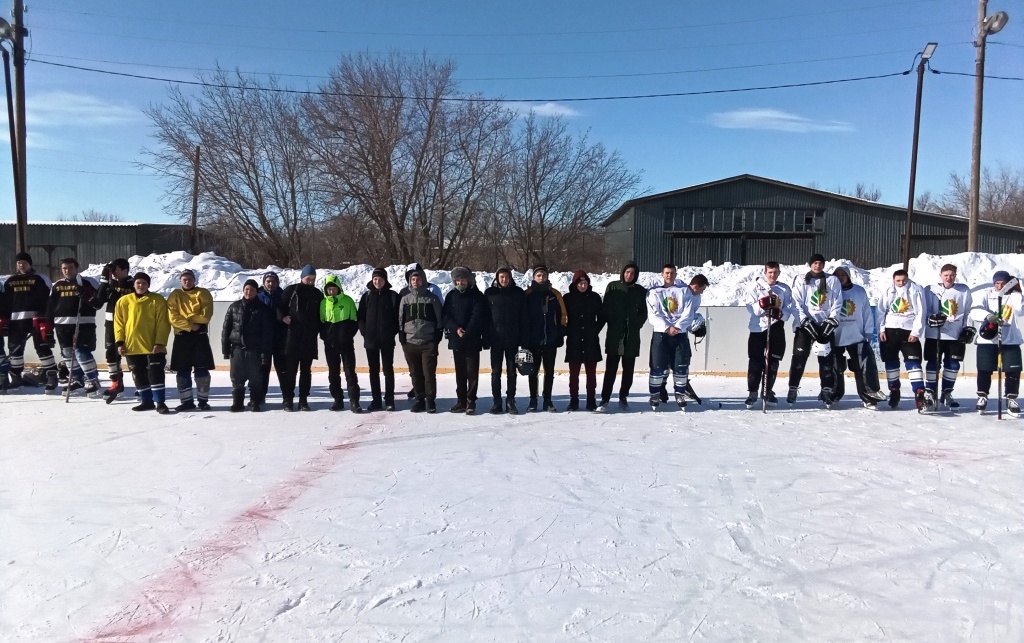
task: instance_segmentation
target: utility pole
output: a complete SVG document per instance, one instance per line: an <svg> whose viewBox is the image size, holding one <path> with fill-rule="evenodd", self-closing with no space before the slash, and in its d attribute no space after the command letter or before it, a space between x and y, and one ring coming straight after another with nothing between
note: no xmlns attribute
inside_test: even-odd
<svg viewBox="0 0 1024 643"><path fill-rule="evenodd" d="M197 254L198 236L197 230L198 216L198 201L200 168L200 146L196 146L194 161L194 175L192 195L192 206L190 236L190 246L189 250L192 255Z"/></svg>
<svg viewBox="0 0 1024 643"><path fill-rule="evenodd" d="M25 66L25 57L24 38L27 33L23 23L23 15L24 9L22 0L13 0L13 33L12 44L14 87L14 126L16 139L17 165L15 174L17 182L16 194L20 194L21 202L17 212L16 231L16 244L17 252L27 252L27 192L26 169L26 150Z"/></svg>

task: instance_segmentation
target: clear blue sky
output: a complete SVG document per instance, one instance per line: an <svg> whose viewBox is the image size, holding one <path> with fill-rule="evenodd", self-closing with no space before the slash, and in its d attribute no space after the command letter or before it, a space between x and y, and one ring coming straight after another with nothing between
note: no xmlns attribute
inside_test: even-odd
<svg viewBox="0 0 1024 643"><path fill-rule="evenodd" d="M154 2L34 0L28 11L29 218L52 219L90 209L117 214L129 221L172 221L163 208L161 182L133 163L147 161L142 149L152 144L144 107L165 101L167 84L46 65L42 61L172 79L193 80L198 70L220 67L279 75L282 86L313 89L345 53L421 52L454 60L463 89L513 101L541 101L544 113L564 113L575 129L621 153L631 168L642 171L645 194L747 173L830 189L863 183L881 188L884 203L903 205L907 197L916 75L799 88L663 98L574 102L563 99L706 91L815 82L897 73L911 68L916 53L929 41L939 42L931 67L967 76L926 74L917 191L944 192L950 171L969 172L973 110L976 2L972 0L852 0L843 3L805 0L633 1L411 2L407 1L294 3L245 0ZM986 81L983 164L1024 168L1024 81ZM1024 77L1024 4L1019 0L990 0L989 13L1006 10L1011 22L989 41L986 74ZM3 153L0 176L0 219L13 220L8 153Z"/></svg>

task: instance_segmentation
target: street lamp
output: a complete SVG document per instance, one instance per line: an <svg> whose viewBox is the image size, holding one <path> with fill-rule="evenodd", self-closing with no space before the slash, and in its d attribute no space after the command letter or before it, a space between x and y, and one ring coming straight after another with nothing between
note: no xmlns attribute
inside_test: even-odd
<svg viewBox="0 0 1024 643"><path fill-rule="evenodd" d="M927 64L937 47L937 43L928 43L920 54L920 61L918 65L918 75L912 150L906 224L903 247L903 270L909 270L909 264L911 248L912 220L914 208L919 134L924 72Z"/></svg>
<svg viewBox="0 0 1024 643"><path fill-rule="evenodd" d="M978 251L978 233L980 190L980 169L983 93L986 40L988 35L998 33L1008 22L1008 14L1002 11L987 16L987 0L979 0L978 15L978 35L974 44L977 50L976 65L975 101L972 148L970 199L968 217L968 238L967 251L972 252Z"/></svg>
<svg viewBox="0 0 1024 643"><path fill-rule="evenodd" d="M10 56L8 49L2 45L7 42L14 43L14 27L7 21L0 16L0 53L3 59L4 68L8 118L10 134L12 165L14 177L14 187L16 222L15 231L16 249L20 252L26 250L25 234L26 222L22 186L20 179L21 156L19 150L12 92Z"/></svg>

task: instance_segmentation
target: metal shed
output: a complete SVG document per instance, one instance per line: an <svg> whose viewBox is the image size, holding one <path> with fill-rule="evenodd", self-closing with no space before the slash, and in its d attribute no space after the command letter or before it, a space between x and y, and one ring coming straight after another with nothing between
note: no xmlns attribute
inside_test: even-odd
<svg viewBox="0 0 1024 643"><path fill-rule="evenodd" d="M620 266L632 258L645 271L658 271L663 264L692 265L731 263L753 265L773 260L788 264L801 264L816 251L828 258L844 258L865 267L886 266L901 262L907 210L902 208L747 174L627 201L602 223L610 264ZM914 211L911 253L948 254L966 251L967 218L921 211ZM993 253L1014 253L1024 251L1024 227L982 222L979 226L979 251Z"/></svg>
<svg viewBox="0 0 1024 643"><path fill-rule="evenodd" d="M160 224L58 221L54 222L30 222L26 232L29 253L33 258L34 269L41 274L46 274L52 279L60 277L60 260L66 257L75 257L83 267L97 263L106 263L116 258L184 250L189 244L189 226ZM11 222L0 222L0 275L13 270L15 254L15 224Z"/></svg>

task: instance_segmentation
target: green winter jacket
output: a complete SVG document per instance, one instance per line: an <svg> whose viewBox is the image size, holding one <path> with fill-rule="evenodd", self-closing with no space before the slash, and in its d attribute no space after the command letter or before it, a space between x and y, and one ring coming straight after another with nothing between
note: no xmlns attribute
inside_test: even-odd
<svg viewBox="0 0 1024 643"><path fill-rule="evenodd" d="M605 351L607 355L631 356L635 357L639 355L641 345L640 332L647 319L646 300L647 290L635 281L626 283L625 278L626 269L631 267L636 270L637 280L640 276L637 265L631 262L624 266L620 275L620 280L609 284L605 290L604 304L607 321Z"/></svg>
<svg viewBox="0 0 1024 643"><path fill-rule="evenodd" d="M339 279L334 275L329 275L325 278L324 285L325 296L320 303L321 336L326 347L335 347L345 344L350 344L358 330L357 311L356 305L353 299L344 293ZM336 295L326 295L327 290L330 285L336 286L340 292Z"/></svg>

